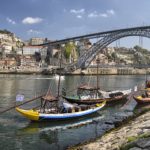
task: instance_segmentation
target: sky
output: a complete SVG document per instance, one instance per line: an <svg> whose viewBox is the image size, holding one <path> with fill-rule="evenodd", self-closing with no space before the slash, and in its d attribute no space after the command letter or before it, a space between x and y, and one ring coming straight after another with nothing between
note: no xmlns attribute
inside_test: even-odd
<svg viewBox="0 0 150 150"><path fill-rule="evenodd" d="M53 40L57 40L70 37L97 32L123 28L130 27L146 25L150 25L150 0L1 0L0 9L0 29L5 29L9 30L14 33L19 37L24 40L26 40L32 37L39 37L46 38ZM122 40L119 42L123 45L124 44L131 45L131 43L139 43L137 38L126 39L128 40ZM150 43L149 39L143 39L143 45L150 48Z"/></svg>

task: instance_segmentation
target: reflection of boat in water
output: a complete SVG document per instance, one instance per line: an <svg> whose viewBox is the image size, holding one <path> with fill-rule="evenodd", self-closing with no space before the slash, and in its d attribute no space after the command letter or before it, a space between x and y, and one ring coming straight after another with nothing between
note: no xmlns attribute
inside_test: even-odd
<svg viewBox="0 0 150 150"><path fill-rule="evenodd" d="M77 119L65 120L60 121L54 120L51 122L48 121L42 122L40 124L37 122L29 122L29 124L23 128L20 129L19 132L30 134L34 134L38 132L42 132L51 131L59 130L60 128L60 130L64 129L62 130L78 127L82 127L80 126L86 125L93 122L93 121L98 120L102 120L104 117L104 115L101 115L97 113L93 114L90 114L92 115L82 117Z"/></svg>
<svg viewBox="0 0 150 150"><path fill-rule="evenodd" d="M60 77L60 80L65 80L65 76L61 76L56 74L54 77L56 80L59 80Z"/></svg>
<svg viewBox="0 0 150 150"><path fill-rule="evenodd" d="M43 142L44 142L42 146L41 147L41 149L65 149L73 144L78 144L82 141L85 140L85 141L90 139L93 137L95 137L95 126L97 123L92 119L97 119L102 120L104 116L99 116L98 114L94 114L88 117L85 117L68 121L64 121L42 122L41 123L35 122L29 122L29 124L25 127L18 130L17 129L17 134L21 135L21 137L24 141L25 139L25 137L35 137L32 142L35 140L36 145L39 141L41 145L42 143ZM89 132L93 134L88 134L86 133L89 128L90 130ZM82 133L82 137L81 135Z"/></svg>

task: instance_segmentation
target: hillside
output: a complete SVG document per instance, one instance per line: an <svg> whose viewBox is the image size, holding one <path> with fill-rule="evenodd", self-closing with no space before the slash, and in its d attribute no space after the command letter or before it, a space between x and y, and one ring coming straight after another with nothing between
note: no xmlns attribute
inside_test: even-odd
<svg viewBox="0 0 150 150"><path fill-rule="evenodd" d="M7 54L14 52L16 53L23 45L23 43L21 39L17 37L16 36L15 34L7 30L0 30L0 53Z"/></svg>
<svg viewBox="0 0 150 150"><path fill-rule="evenodd" d="M120 48L116 47L109 47L104 50L100 55L104 55L100 58L106 58L102 61L105 62L107 62L103 64L109 63L107 64L111 63L118 64L149 64L150 60L150 51L139 46L134 46L133 48L129 48L121 47Z"/></svg>

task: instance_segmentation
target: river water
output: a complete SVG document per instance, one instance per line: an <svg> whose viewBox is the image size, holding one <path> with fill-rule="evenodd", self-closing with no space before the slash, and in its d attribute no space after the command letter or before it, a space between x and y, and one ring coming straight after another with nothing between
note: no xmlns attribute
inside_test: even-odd
<svg viewBox="0 0 150 150"><path fill-rule="evenodd" d="M99 122L105 118L109 118L113 114L118 112L125 102L108 107L107 107L97 113L90 116L68 121L54 122L47 122L39 123L31 122L19 114L14 110L12 110L1 115L0 116L0 150L28 150L39 150L41 149L46 150L65 149L70 146L89 140L93 139L99 136L104 132L101 125L93 122L96 120L99 120ZM51 89L52 93L57 93L57 85L58 81L56 80L55 76L31 75L8 75L0 75L0 111L1 111L15 104L15 98L17 94L24 94L26 100L30 99L47 91L47 89ZM106 76L100 76L100 85L101 89L105 90L126 89L133 88L135 85L143 83L145 80L145 76L141 75L131 76L108 75ZM61 81L61 87L65 87L67 91L70 91L76 87L80 84L85 83L96 84L96 76L66 76L64 80ZM70 92L74 94L74 91Z"/></svg>

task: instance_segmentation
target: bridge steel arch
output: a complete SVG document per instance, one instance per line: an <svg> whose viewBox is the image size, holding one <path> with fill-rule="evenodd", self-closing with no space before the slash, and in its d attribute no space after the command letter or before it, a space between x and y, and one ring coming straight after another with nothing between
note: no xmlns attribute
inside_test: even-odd
<svg viewBox="0 0 150 150"><path fill-rule="evenodd" d="M113 42L121 38L127 37L130 36L140 36L150 38L150 28L146 29L135 29L127 31L119 31L111 33L102 38L97 42L89 49L88 49L86 53L85 53L80 57L79 58L74 67L77 69L79 68L84 69L88 67L93 59L95 58L97 54L101 51L107 46Z"/></svg>

